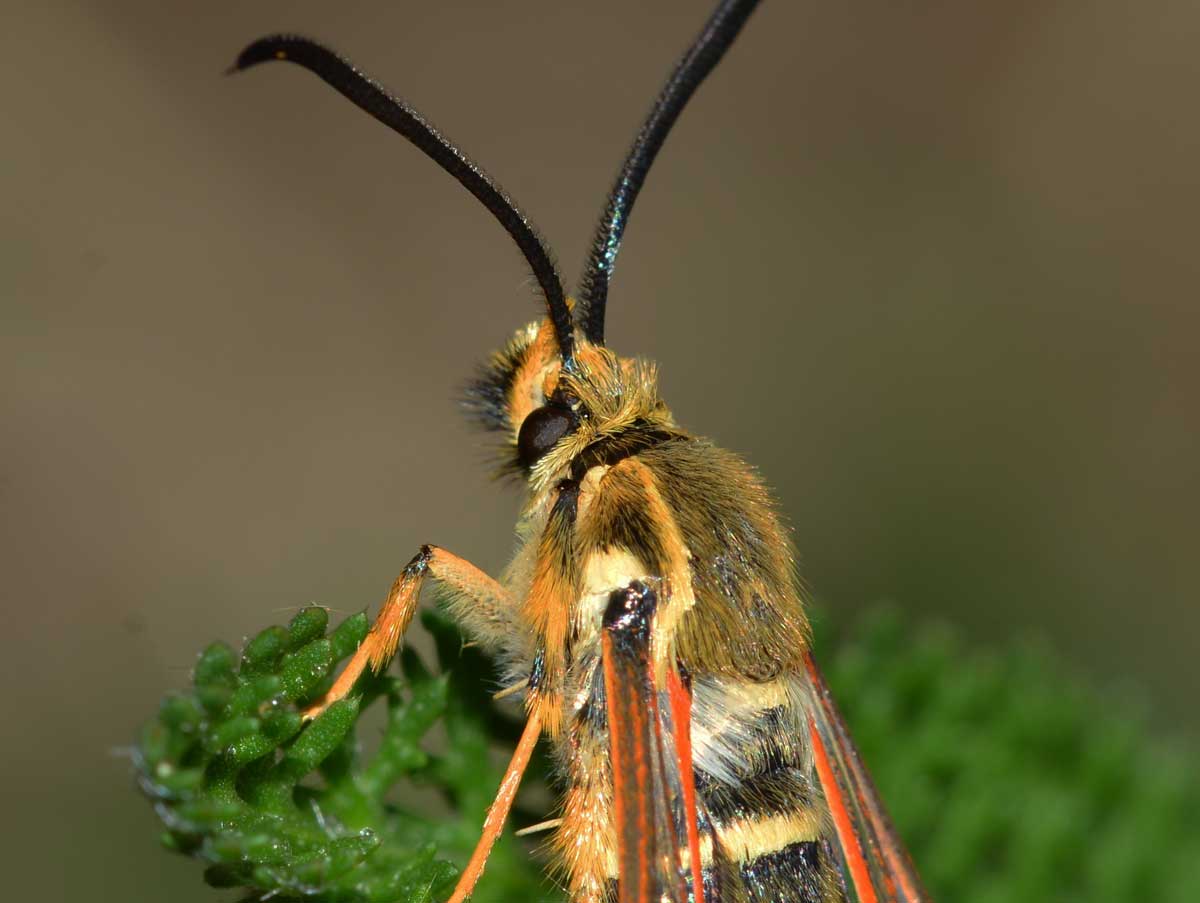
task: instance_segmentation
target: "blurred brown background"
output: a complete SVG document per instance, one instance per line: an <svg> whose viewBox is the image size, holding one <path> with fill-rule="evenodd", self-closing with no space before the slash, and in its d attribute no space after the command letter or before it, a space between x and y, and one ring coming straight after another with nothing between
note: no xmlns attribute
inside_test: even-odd
<svg viewBox="0 0 1200 903"><path fill-rule="evenodd" d="M166 689L185 683L195 650L216 635L233 641L315 599L347 613L375 603L420 542L437 541L495 572L507 556L517 495L488 481L483 440L459 416L453 394L477 361L538 310L523 263L488 214L433 165L301 70L279 66L228 79L219 74L246 41L288 28L324 38L416 104L500 179L550 236L572 283L619 157L669 66L708 12L708 1L574 3L155 3L30 4L6 16L0 270L1 566L6 596L5 849L33 870L28 897L71 901L211 900L195 865L156 851L154 821L119 754ZM961 625L978 646L1037 631L1102 684L1140 686L1167 730L1196 728L1198 386L1196 210L1200 210L1197 13L1194 3L859 3L766 3L671 136L632 219L611 299L610 344L657 359L678 419L757 463L779 492L815 595L836 619L881 599Z"/></svg>

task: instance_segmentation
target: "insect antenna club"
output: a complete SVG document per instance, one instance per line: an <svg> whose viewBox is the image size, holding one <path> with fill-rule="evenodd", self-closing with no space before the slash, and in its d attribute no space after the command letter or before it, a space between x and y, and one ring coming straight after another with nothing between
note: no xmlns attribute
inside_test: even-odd
<svg viewBox="0 0 1200 903"><path fill-rule="evenodd" d="M498 580L443 547L423 545L395 580L366 637L325 696L304 713L311 718L352 692L362 672L386 667L414 616L422 586L430 579L446 587L451 612L466 635L504 663L506 685L523 700L526 725L450 903L466 900L480 879L537 742L551 746L562 793L557 812L546 824L571 903L734 903L912 902L928 899L810 653L809 629L787 535L764 486L745 462L681 427L659 394L654 364L617 355L603 340L609 288L624 229L651 165L683 108L743 30L757 3L727 0L717 6L676 64L629 149L604 207L575 297L568 295L549 249L526 215L483 171L416 111L328 48L302 37L278 34L255 41L239 55L234 70L284 60L313 72L357 106L414 144L481 202L517 245L537 281L546 311L493 355L470 389L468 403L483 425L503 436L500 467L523 478L527 493L517 529L521 547Z"/></svg>

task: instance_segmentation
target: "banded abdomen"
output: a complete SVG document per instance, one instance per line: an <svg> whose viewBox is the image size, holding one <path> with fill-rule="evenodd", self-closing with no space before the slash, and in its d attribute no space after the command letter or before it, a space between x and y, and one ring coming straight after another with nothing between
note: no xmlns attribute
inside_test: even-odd
<svg viewBox="0 0 1200 903"><path fill-rule="evenodd" d="M826 903L842 899L840 881L829 853L830 828L823 799L813 777L802 698L796 676L786 674L766 682L711 676L693 680L692 742L695 779L703 817L710 819L716 850L701 849L706 903Z"/></svg>
<svg viewBox="0 0 1200 903"><path fill-rule="evenodd" d="M761 683L709 675L693 678L692 740L694 773L702 828L701 857L706 903L832 903L843 900L840 881L830 854L831 827L812 771L799 684L791 674ZM610 766L605 698L597 655L590 649L577 660L574 702L559 755L567 786L563 820L554 845L569 876L572 903L617 903L617 858L611 806L613 782ZM683 846L679 859L686 865L689 853Z"/></svg>

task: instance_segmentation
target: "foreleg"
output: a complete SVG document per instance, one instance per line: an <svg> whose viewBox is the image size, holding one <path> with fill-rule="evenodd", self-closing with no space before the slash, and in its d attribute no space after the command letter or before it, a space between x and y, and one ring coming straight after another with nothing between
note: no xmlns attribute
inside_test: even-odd
<svg viewBox="0 0 1200 903"><path fill-rule="evenodd" d="M506 590L495 580L471 563L436 546L425 545L396 578L377 617L365 638L324 697L305 711L306 718L316 717L330 705L348 695L363 672L369 667L376 672L382 670L395 653L415 613L421 589L427 576L441 582L456 598L455 607L470 631L481 635L485 641L511 618L515 609Z"/></svg>

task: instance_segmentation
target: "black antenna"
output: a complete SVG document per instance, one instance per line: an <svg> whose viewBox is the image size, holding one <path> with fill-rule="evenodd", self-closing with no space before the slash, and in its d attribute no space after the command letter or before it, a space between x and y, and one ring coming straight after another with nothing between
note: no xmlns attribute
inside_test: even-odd
<svg viewBox="0 0 1200 903"><path fill-rule="evenodd" d="M676 66L636 136L606 203L580 284L580 322L584 333L592 343L603 344L605 310L608 288L626 224L649 169L678 116L696 89L722 57L734 40L757 4L757 0L722 0L698 36Z"/></svg>
<svg viewBox="0 0 1200 903"><path fill-rule="evenodd" d="M573 359L573 325L560 277L549 250L531 223L512 200L472 161L443 136L418 113L331 50L306 38L289 35L275 35L260 39L244 49L230 71L241 71L263 62L282 60L295 63L314 73L366 112L406 138L458 181L488 209L513 239L530 266L542 290L564 363L569 367Z"/></svg>

